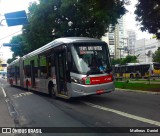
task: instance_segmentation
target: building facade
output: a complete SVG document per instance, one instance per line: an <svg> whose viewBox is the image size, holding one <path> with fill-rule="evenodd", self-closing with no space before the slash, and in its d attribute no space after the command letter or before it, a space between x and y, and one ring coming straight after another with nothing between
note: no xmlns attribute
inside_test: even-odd
<svg viewBox="0 0 160 136"><path fill-rule="evenodd" d="M135 56L139 57L138 58L138 61L141 62L152 62L152 57L155 52L158 48L159 46L160 48L160 41L156 39L146 39L148 40L144 39L139 39L141 40L137 40L135 44Z"/></svg>
<svg viewBox="0 0 160 136"><path fill-rule="evenodd" d="M134 30L127 30L128 44L128 49L129 55L133 56L134 54L135 56L135 49L134 51L135 47L136 39L136 34Z"/></svg>
<svg viewBox="0 0 160 136"><path fill-rule="evenodd" d="M127 38L126 23L125 16L121 17L123 18L118 19L118 24L114 27L110 26L109 31L109 32L105 34L106 35L102 37L102 40L106 41L108 43L111 57L116 59L119 58L123 58L127 55L125 55L124 47L127 46L127 40L126 36Z"/></svg>

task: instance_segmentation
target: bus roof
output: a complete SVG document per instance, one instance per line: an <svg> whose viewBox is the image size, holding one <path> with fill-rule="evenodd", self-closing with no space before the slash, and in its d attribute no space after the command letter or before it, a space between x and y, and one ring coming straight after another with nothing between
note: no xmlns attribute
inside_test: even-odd
<svg viewBox="0 0 160 136"><path fill-rule="evenodd" d="M160 64L160 63L156 62L142 62L140 63L127 63L123 65L117 64L116 63L115 67L124 66L131 66L144 65L156 64Z"/></svg>
<svg viewBox="0 0 160 136"><path fill-rule="evenodd" d="M141 65L154 64L160 64L160 63L156 62L143 62L139 63L128 63L125 65Z"/></svg>
<svg viewBox="0 0 160 136"><path fill-rule="evenodd" d="M18 65L16 64L23 60L23 59L24 58L20 57L18 58L17 59L13 61L9 64L8 65L7 67L9 67L13 65Z"/></svg>
<svg viewBox="0 0 160 136"><path fill-rule="evenodd" d="M103 42L101 40L93 38L85 37L65 37L63 38L59 38L55 40L54 41L66 43L70 43L79 42L85 41L83 42L92 42L90 41L95 42Z"/></svg>
<svg viewBox="0 0 160 136"><path fill-rule="evenodd" d="M18 62L19 60L19 58L11 62L8 66L9 68L9 66L14 64Z"/></svg>
<svg viewBox="0 0 160 136"><path fill-rule="evenodd" d="M31 57L37 54L48 50L59 45L67 43L72 43L87 42L105 42L98 39L86 37L63 37L65 38L60 38L56 39L53 41L39 48L34 51L32 51L32 52L28 54L23 56L24 59Z"/></svg>

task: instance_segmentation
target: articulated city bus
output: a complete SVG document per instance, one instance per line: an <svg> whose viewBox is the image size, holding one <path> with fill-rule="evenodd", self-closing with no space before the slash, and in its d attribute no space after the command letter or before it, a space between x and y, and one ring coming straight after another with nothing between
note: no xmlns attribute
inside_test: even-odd
<svg viewBox="0 0 160 136"><path fill-rule="evenodd" d="M72 37L68 38L59 38L32 52L12 62L8 67L8 80L11 85L22 87L27 89L41 92L49 94L55 97L60 97L68 99L72 97L76 97L97 94L101 94L113 91L114 90L114 86L110 56L108 48L108 45L104 42L100 40L91 38L77 37Z"/></svg>
<svg viewBox="0 0 160 136"><path fill-rule="evenodd" d="M123 78L141 78L156 77L160 77L160 63L155 62L151 62L149 63L129 63L125 65L115 65L113 69L114 69L115 77L120 78L120 77Z"/></svg>

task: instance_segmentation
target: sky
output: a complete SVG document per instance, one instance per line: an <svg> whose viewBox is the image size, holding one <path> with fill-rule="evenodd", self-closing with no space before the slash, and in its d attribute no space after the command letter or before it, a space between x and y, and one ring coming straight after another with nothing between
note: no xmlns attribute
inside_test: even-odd
<svg viewBox="0 0 160 136"><path fill-rule="evenodd" d="M12 58L12 52L10 51L10 47L2 47L3 43L9 43L13 35L14 36L20 34L21 34L22 31L21 30L22 26L16 26L8 27L5 21L6 20L3 20L1 24L5 25L4 26L0 26L0 53L4 53L3 54L4 59ZM28 12L27 7L28 9L29 2L36 1L34 0L0 0L0 20L4 19L4 14L7 13L8 13L24 10L27 12Z"/></svg>
<svg viewBox="0 0 160 136"><path fill-rule="evenodd" d="M10 47L3 47L2 44L5 43L9 43L10 39L11 41L12 36L17 35L21 33L21 30L22 26L16 26L8 27L5 21L5 20L1 23L5 26L0 26L0 53L2 52L4 53L4 57L5 59L12 58L12 52L10 51ZM38 1L36 0L0 0L0 20L4 19L4 16L2 16L6 13L14 12L23 10L27 10L25 11L28 12L27 8L28 8L29 3L33 1ZM134 9L135 9L134 7L137 1L138 0L131 0L131 5L126 7L128 9L128 13L126 15L126 27L127 29L131 29L135 30L137 35L137 39L141 39L144 38L148 39L151 38L151 35L147 33L142 32L140 31L138 26L136 24L138 23L135 20Z"/></svg>
<svg viewBox="0 0 160 136"><path fill-rule="evenodd" d="M141 27L136 24L138 24L135 19L136 15L134 14L135 8L136 10L135 6L137 2L137 0L131 0L131 4L130 5L126 7L128 11L126 15L126 28L129 29L135 30L137 35L137 40L145 38L146 39L150 39L152 36L153 35L146 32L141 32L140 28Z"/></svg>

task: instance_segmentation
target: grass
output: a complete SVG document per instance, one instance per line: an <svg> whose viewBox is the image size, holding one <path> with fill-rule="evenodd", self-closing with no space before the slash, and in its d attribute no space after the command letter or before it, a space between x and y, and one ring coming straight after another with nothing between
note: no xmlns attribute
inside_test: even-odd
<svg viewBox="0 0 160 136"><path fill-rule="evenodd" d="M149 91L156 92L160 92L160 84L152 84L138 83L130 83L127 81L123 82L115 82L115 87L118 88L127 89L136 90Z"/></svg>
<svg viewBox="0 0 160 136"><path fill-rule="evenodd" d="M141 81L148 82L150 80L148 79L130 79L130 81ZM150 79L151 82L160 82L160 79L157 79L153 80L155 79Z"/></svg>

